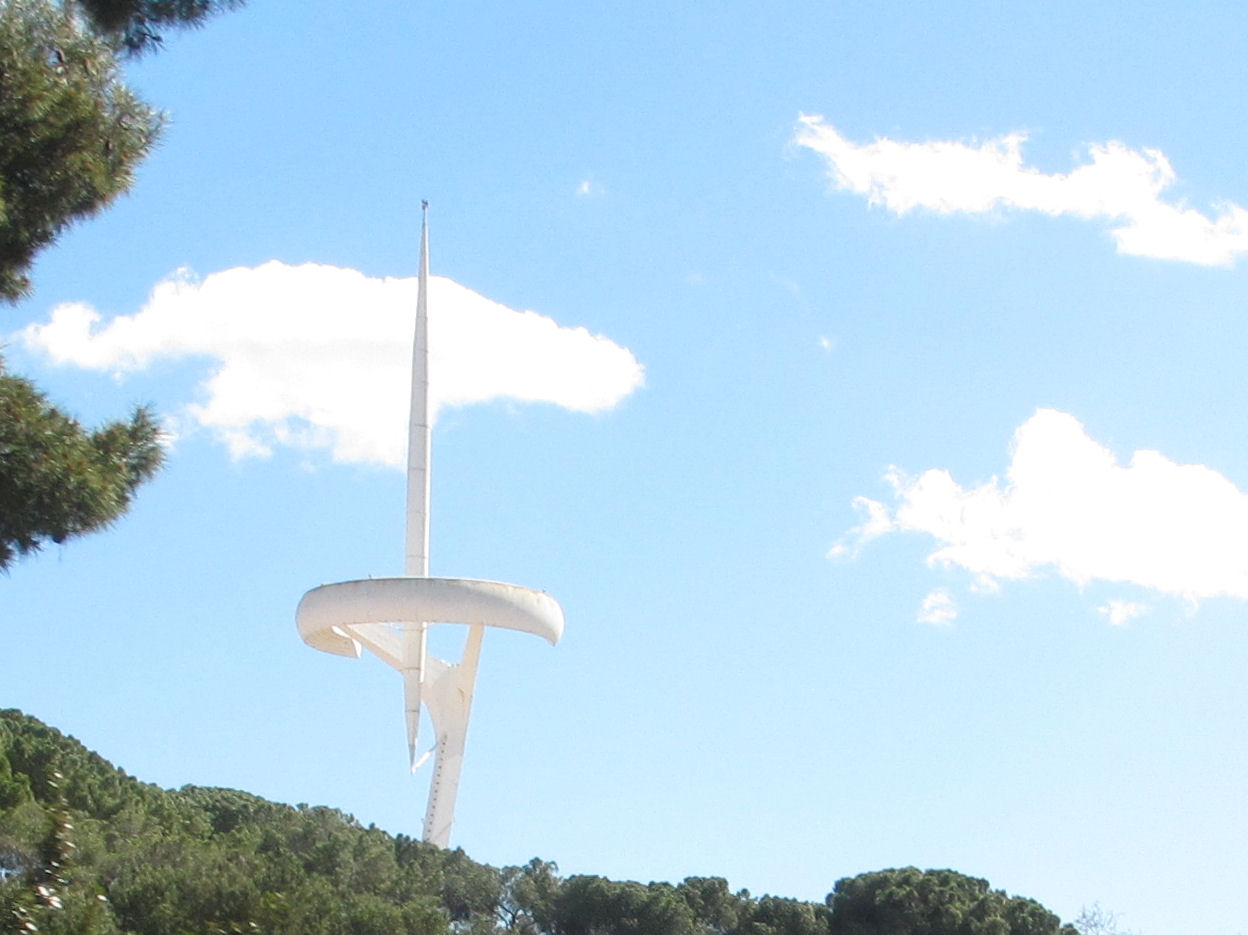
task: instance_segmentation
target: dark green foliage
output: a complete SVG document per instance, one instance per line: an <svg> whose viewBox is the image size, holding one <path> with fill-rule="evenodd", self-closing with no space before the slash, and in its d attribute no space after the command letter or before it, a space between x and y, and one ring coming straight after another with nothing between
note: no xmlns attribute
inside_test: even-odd
<svg viewBox="0 0 1248 935"><path fill-rule="evenodd" d="M138 485L153 476L161 462L160 432L149 410L140 407L127 422L112 422L91 433L52 405L27 380L5 373L0 361L0 570L9 566L16 558L39 548L46 541L58 542L102 528L125 512ZM0 798L3 794L3 777L0 773Z"/></svg>
<svg viewBox="0 0 1248 935"><path fill-rule="evenodd" d="M829 914L825 907L796 900L765 895L753 905L737 931L741 935L827 935L829 923Z"/></svg>
<svg viewBox="0 0 1248 935"><path fill-rule="evenodd" d="M120 49L135 53L160 45L162 28L200 25L212 13L238 5L242 0L0 0L0 300L15 302L30 292L29 270L38 252L55 241L66 227L101 210L131 186L137 168L156 141L162 125L161 115L143 102L121 81L117 57ZM138 410L129 422L116 422L90 435L45 403L29 383L4 374L0 365L0 570L47 539L58 542L108 524L125 510L136 486L153 473L161 460L156 427L148 410ZM0 775L0 801L6 793Z"/></svg>
<svg viewBox="0 0 1248 935"><path fill-rule="evenodd" d="M5 0L0 5L0 299L17 300L29 290L28 269L37 251L51 243L66 226L99 210L130 187L134 171L153 144L162 122L159 114L144 104L121 82L111 43L81 28L75 18L51 0Z"/></svg>
<svg viewBox="0 0 1248 935"><path fill-rule="evenodd" d="M555 921L556 900L562 885L557 865L534 858L522 867L505 867L500 873L500 895L498 909L498 917L505 930L520 935L534 935L552 931Z"/></svg>
<svg viewBox="0 0 1248 935"><path fill-rule="evenodd" d="M122 50L134 54L160 46L163 29L198 26L214 13L240 5L243 0L4 0L0 5L0 299L15 301L29 292L28 271L38 251L52 243L67 226L99 211L131 186L136 170L154 144L162 125L161 115L138 98L121 80L117 57Z"/></svg>
<svg viewBox="0 0 1248 935"><path fill-rule="evenodd" d="M279 805L236 790L194 787L169 792L134 780L62 734L16 711L0 711L0 934L27 922L56 935L488 935L1076 935L1036 903L990 890L986 882L947 871L889 870L840 881L824 905L730 890L724 879L690 877L679 884L618 882L595 876L560 877L555 864L535 859L523 866L497 869L403 836L393 837L330 808Z"/></svg>
<svg viewBox="0 0 1248 935"><path fill-rule="evenodd" d="M732 894L725 879L717 877L708 878L688 877L677 888L677 892L690 908L695 918L700 921L705 935L720 935L737 930L750 902L746 892Z"/></svg>
<svg viewBox="0 0 1248 935"><path fill-rule="evenodd" d="M268 935L449 935L450 914L442 903L443 890L474 891L474 878L498 873L463 856L404 838L396 839L332 809L284 806L233 790L188 787L170 792L136 781L56 731L12 710L0 712L0 787L8 792L0 811L0 933L17 907L49 917L38 925L57 924L66 932L150 934L264 932ZM55 857L48 846L63 809L72 828L74 860L68 867L60 910L37 905L33 896ZM470 925L478 920L471 907L461 913Z"/></svg>
<svg viewBox="0 0 1248 935"><path fill-rule="evenodd" d="M218 12L240 6L243 0L75 0L86 15L93 29L101 34L116 37L129 52L137 53L149 50L160 45L162 37L158 30L170 27L196 27Z"/></svg>
<svg viewBox="0 0 1248 935"><path fill-rule="evenodd" d="M558 935L691 935L695 931L693 913L688 903L678 895L674 887L661 883L642 884L631 882L618 883L595 876L575 876L566 881L556 902L554 932Z"/></svg>
<svg viewBox="0 0 1248 935"><path fill-rule="evenodd" d="M1059 918L1033 901L990 889L987 881L966 876L950 870L919 871L915 867L871 873L839 881L829 898L831 935L1075 935L1074 929L1061 925Z"/></svg>

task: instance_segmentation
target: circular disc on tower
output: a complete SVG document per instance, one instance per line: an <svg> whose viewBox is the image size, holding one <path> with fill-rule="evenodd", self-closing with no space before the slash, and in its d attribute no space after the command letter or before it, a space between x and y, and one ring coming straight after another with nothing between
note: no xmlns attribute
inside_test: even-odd
<svg viewBox="0 0 1248 935"><path fill-rule="evenodd" d="M415 577L393 577L364 579L324 585L306 592L298 607L295 618L300 635L311 646L337 655L359 656L358 644L340 628L345 626L376 623L445 623L478 624L530 633L556 644L562 635L565 620L559 604L545 592L506 583L471 579Z"/></svg>

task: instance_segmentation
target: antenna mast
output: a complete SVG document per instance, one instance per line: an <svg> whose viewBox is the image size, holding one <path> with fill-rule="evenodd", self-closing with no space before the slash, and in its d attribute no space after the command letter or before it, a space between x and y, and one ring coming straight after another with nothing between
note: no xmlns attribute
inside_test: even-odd
<svg viewBox="0 0 1248 935"><path fill-rule="evenodd" d="M424 840L443 848L448 845L484 628L490 626L529 632L555 644L563 634L564 618L558 603L544 592L493 581L429 577L429 539L431 424L429 390L428 289L428 202L422 202L419 281L413 349L407 484L404 576L339 582L312 589L303 596L296 613L297 629L306 643L328 653L358 657L364 647L401 673L410 768L414 772L429 754L418 759L416 751L422 703L428 711L436 737L433 773L423 831ZM465 623L468 630L461 661L452 664L427 653L427 632L430 624Z"/></svg>

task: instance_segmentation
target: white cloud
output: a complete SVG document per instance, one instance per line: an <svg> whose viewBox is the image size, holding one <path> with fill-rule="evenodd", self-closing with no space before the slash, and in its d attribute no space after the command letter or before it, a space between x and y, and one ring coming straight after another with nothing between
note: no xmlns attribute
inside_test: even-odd
<svg viewBox="0 0 1248 935"><path fill-rule="evenodd" d="M598 183L591 178L586 177L579 182L576 189L576 195L583 197L594 197L599 196L605 193L605 189Z"/></svg>
<svg viewBox="0 0 1248 935"><path fill-rule="evenodd" d="M829 554L850 557L871 540L893 532L923 532L939 543L927 559L928 565L960 568L975 576L977 592L991 591L1003 581L1033 577L1051 570L1081 586L1095 581L1133 585L1192 601L1219 595L1248 599L1248 497L1225 477L1204 465L1176 464L1156 451L1138 450L1124 467L1108 449L1091 439L1072 415L1042 408L1016 430L1005 482L995 477L976 487L961 487L945 469L930 469L913 479L894 467L885 476L895 491L892 505L861 497L854 504L866 517ZM1143 611L1143 606L1111 601L1106 612L1112 622L1124 622Z"/></svg>
<svg viewBox="0 0 1248 935"><path fill-rule="evenodd" d="M828 552L828 558L856 558L864 544L897 528L889 509L885 504L860 496L853 500L854 509L864 517L863 522L852 530L849 535L833 545Z"/></svg>
<svg viewBox="0 0 1248 935"><path fill-rule="evenodd" d="M918 622L932 624L938 626L949 626L956 619L958 612L956 603L948 591L942 588L934 590L925 597L922 603L917 618Z"/></svg>
<svg viewBox="0 0 1248 935"><path fill-rule="evenodd" d="M1127 626L1130 621L1146 613L1150 609L1147 604L1122 600L1110 600L1104 605L1098 608L1098 611L1107 617L1111 625L1118 627Z"/></svg>
<svg viewBox="0 0 1248 935"><path fill-rule="evenodd" d="M1007 208L1108 222L1120 253L1210 265L1228 265L1248 249L1248 211L1233 202L1219 203L1209 215L1178 201L1165 201L1162 194L1177 181L1175 171L1162 151L1150 148L1135 150L1116 140L1087 146L1088 160L1065 174L1047 174L1023 164L1022 146L1028 136L1020 131L980 142L940 141L917 143L880 138L869 144L853 144L819 116L800 115L795 143L819 153L827 162L829 177L838 189L851 191L900 215L920 207L941 214L984 214Z"/></svg>
<svg viewBox="0 0 1248 935"><path fill-rule="evenodd" d="M48 323L31 325L14 337L59 363L122 374L143 370L157 360L202 357L211 361L212 372L200 386L201 400L186 407L184 419L212 431L238 457L267 454L276 446L329 450L336 461L401 465L404 456L416 279L372 278L354 270L318 265L290 266L274 261L255 268L240 267L209 275L200 282L180 274L156 285L141 311L102 323L99 313L84 303L54 307ZM609 409L644 383L644 370L629 350L583 328L568 328L532 311L513 311L443 277L430 277L431 404L435 410L500 399L550 403L583 413Z"/></svg>

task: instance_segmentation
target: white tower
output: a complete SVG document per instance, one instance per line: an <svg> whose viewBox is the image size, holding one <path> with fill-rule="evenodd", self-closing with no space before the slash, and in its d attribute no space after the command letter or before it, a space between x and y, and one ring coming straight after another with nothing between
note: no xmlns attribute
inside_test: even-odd
<svg viewBox="0 0 1248 935"><path fill-rule="evenodd" d="M358 658L364 647L402 674L409 759L413 773L432 752L434 764L423 831L423 840L445 848L450 833L484 628L493 626L533 633L555 645L563 633L564 619L559 603L543 592L494 581L429 577L430 421L428 362L428 203L423 202L419 281L413 356L407 490L406 560L403 577L374 578L324 585L306 592L296 611L297 629L306 644L326 652ZM467 624L466 643L459 663L445 661L427 653L427 629L431 624ZM436 734L434 749L417 758L417 739L422 702L428 711Z"/></svg>

